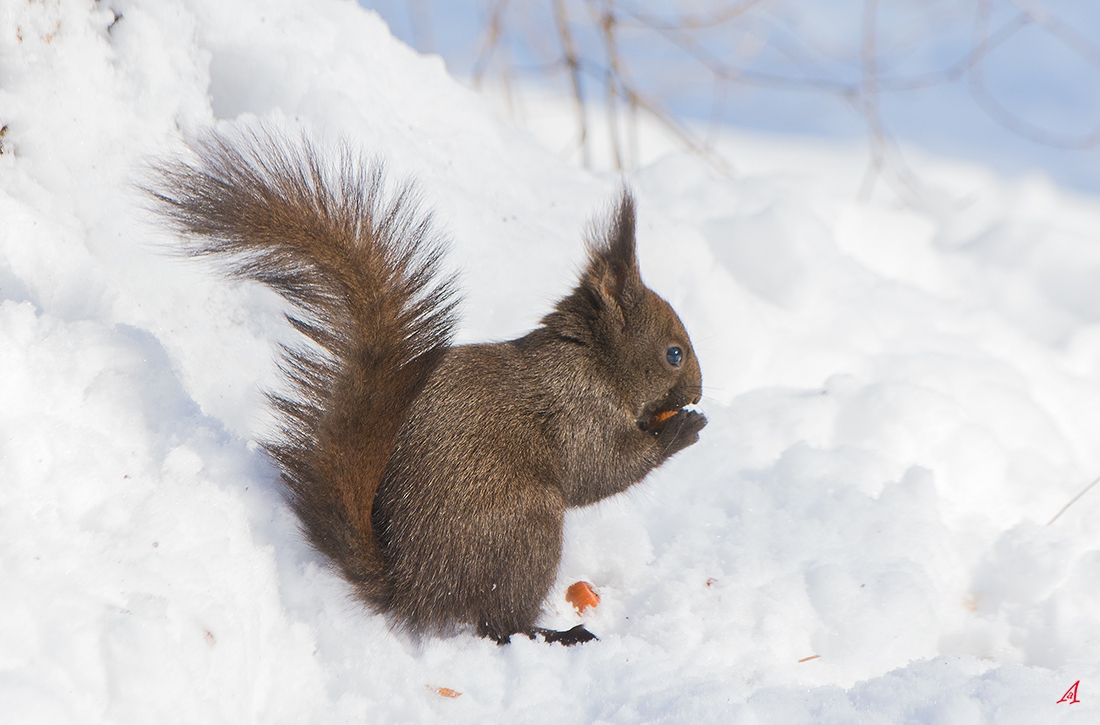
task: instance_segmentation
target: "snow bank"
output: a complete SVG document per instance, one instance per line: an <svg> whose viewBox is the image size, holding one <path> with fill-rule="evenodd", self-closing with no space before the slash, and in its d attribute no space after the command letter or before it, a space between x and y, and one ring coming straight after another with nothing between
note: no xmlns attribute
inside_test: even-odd
<svg viewBox="0 0 1100 725"><path fill-rule="evenodd" d="M273 360L279 342L293 339L270 292L221 280L206 267L165 254L173 241L153 224L134 187L148 158L178 150L180 132L260 116L384 156L395 179L413 176L455 242L450 259L466 288L462 340L501 339L527 330L568 286L581 259L580 229L614 193L617 178L580 173L496 119L481 100L448 78L439 59L419 57L393 39L380 19L347 2L63 0L2 5L0 13L0 367L0 712L12 722L777 722L1092 722L1099 716L1100 491L1091 492L1049 527L1048 520L1100 470L1100 204L1059 191L1041 178L999 179L980 169L935 159L916 162L934 196L925 212L855 198L866 160L859 151L729 133L723 144L737 171L724 179L693 157L671 153L633 176L641 205L640 254L647 281L677 306L703 359L710 423L701 442L625 495L571 516L561 575L546 607L545 624L564 628L580 621L562 597L567 584L583 578L599 588L603 602L586 620L601 642L568 650L520 640L504 649L469 636L412 643L354 604L342 582L303 544L275 486L275 473L251 442L269 425L260 390L277 382ZM1078 679L1080 703L1056 703Z"/></svg>

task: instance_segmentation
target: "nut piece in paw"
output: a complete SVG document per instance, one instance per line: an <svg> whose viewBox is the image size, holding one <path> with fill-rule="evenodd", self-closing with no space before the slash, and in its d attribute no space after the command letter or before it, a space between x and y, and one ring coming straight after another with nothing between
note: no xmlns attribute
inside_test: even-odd
<svg viewBox="0 0 1100 725"><path fill-rule="evenodd" d="M659 412L652 416L647 423L646 428L647 431L651 431L666 422L677 414L680 410L671 410Z"/></svg>
<svg viewBox="0 0 1100 725"><path fill-rule="evenodd" d="M705 416L691 410L681 410L670 420L653 433L656 437L658 446L666 457L670 456L698 441L700 432L707 424Z"/></svg>

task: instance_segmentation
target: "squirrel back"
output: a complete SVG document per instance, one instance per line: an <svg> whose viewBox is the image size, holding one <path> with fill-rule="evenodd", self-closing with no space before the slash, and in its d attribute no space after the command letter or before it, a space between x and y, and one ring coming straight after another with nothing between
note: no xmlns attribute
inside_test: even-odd
<svg viewBox="0 0 1100 725"><path fill-rule="evenodd" d="M463 625L503 643L515 632L570 644L593 638L582 626L561 634L534 626L559 566L565 508L586 505L628 488L673 454L696 441L706 419L683 407L700 401L702 376L688 336L672 308L642 283L635 256L633 198L625 191L608 224L589 233L589 262L576 288L528 335L508 342L452 347L454 282L438 275L439 244L432 235L429 216L418 214L408 186L388 202L383 200L381 172L343 152L332 167L305 138L290 141L264 128L231 136L213 134L189 143L195 160L162 164L151 190L163 215L184 235L187 254L222 258L230 275L270 285L294 306L291 321L313 344L284 350L283 365L293 393L269 396L280 417L280 435L264 447L278 463L294 510L310 543L334 562L364 602L415 633L443 633Z"/></svg>

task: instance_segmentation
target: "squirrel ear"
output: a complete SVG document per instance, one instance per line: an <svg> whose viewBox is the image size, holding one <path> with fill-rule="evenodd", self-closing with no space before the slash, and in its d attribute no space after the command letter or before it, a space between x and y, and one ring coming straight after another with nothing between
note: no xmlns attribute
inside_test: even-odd
<svg viewBox="0 0 1100 725"><path fill-rule="evenodd" d="M643 289L636 257L635 228L635 202L630 190L624 188L618 205L606 226L594 230L589 239L589 263L582 279L593 288L599 295L615 303L621 308L630 307L640 296Z"/></svg>

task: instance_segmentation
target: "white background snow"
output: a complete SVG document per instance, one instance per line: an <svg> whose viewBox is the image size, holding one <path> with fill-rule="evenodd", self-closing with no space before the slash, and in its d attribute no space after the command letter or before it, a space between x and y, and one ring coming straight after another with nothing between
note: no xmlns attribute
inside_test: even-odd
<svg viewBox="0 0 1100 725"><path fill-rule="evenodd" d="M570 650L521 639L504 648L470 636L412 642L352 601L347 586L303 542L278 492L275 472L252 441L268 430L262 390L278 384L274 359L280 342L294 340L277 297L258 287L227 282L202 263L179 259L135 188L150 158L179 152L181 134L259 117L385 158L394 181L413 176L454 244L449 257L465 288L461 340L503 339L524 333L569 286L582 259L581 229L614 196L619 177L581 172L496 117L485 102L447 76L439 58L420 57L393 38L379 17L341 0L7 0L0 13L0 356L0 723L536 722L961 723L1097 722L1100 716L1100 490L1092 490L1049 527L1049 519L1100 471L1100 203L1033 176L1004 179L975 166L912 154L929 195L922 211L903 207L887 194L856 199L867 158L861 146L785 141L729 131L722 144L736 171L721 177L696 157L670 151L631 176L640 206L640 256L646 281L678 307L702 359L709 423L702 440L627 494L571 516L559 581L546 604L544 625L565 628L583 620L602 639ZM563 598L565 586L583 578L601 591L600 607L581 620ZM1078 704L1056 703L1078 679Z"/></svg>

